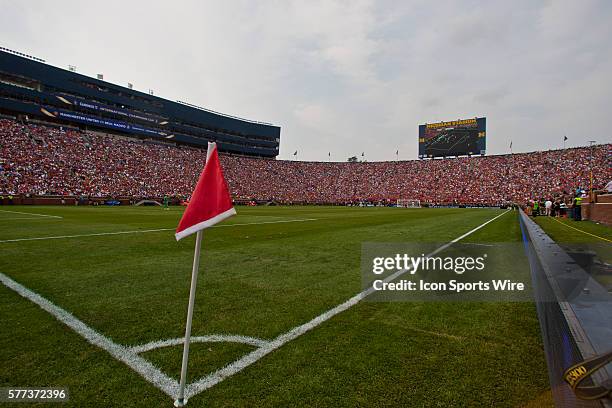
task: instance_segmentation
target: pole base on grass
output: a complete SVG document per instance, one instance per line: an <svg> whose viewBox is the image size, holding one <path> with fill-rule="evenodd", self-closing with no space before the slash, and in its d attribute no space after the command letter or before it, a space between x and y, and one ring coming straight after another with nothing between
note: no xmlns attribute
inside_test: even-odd
<svg viewBox="0 0 612 408"><path fill-rule="evenodd" d="M187 403L187 399L176 399L174 402L174 406L177 407L184 407Z"/></svg>

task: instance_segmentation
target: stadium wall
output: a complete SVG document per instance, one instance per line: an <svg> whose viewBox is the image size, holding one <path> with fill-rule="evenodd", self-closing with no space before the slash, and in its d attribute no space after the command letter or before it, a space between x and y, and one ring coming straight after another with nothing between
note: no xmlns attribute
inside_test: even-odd
<svg viewBox="0 0 612 408"><path fill-rule="evenodd" d="M581 206L582 214L582 219L590 220L596 222L602 223L606 225L612 226L612 194L606 194L604 195L596 195L594 202L586 202Z"/></svg>
<svg viewBox="0 0 612 408"><path fill-rule="evenodd" d="M521 228L531 271L535 300L549 374L550 385L556 407L607 408L611 406L609 400L580 400L563 378L564 371L575 364L608 351L610 338L612 334L612 296L580 266L531 219L524 212L520 211ZM602 385L612 373L612 366L608 370L604 367L584 382L589 385Z"/></svg>

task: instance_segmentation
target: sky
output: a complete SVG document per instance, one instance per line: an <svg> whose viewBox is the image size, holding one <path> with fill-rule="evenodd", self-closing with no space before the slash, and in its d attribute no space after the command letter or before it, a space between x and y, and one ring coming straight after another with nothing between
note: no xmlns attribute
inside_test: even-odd
<svg viewBox="0 0 612 408"><path fill-rule="evenodd" d="M419 124L475 117L487 117L487 154L508 154L511 140L514 153L563 147L563 136L568 135L567 146L588 145L589 139L602 143L612 142L609 126L612 109L612 0L562 1L387 1L383 0L235 1L89 1L0 0L0 46L36 56L57 67L77 66L77 72L94 77L101 72L106 81L125 86L130 81L139 90L172 100L180 100L232 115L272 123L281 127L280 158L304 160L326 160L341 161L364 152L367 161L396 159L417 159Z"/></svg>

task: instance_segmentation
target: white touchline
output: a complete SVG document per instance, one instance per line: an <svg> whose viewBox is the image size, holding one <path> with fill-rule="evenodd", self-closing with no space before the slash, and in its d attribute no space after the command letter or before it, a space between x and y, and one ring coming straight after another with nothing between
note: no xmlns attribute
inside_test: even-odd
<svg viewBox="0 0 612 408"><path fill-rule="evenodd" d="M48 221L61 220L61 218L41 217L18 217L12 218L0 217L0 222L3 221L23 220L31 220Z"/></svg>
<svg viewBox="0 0 612 408"><path fill-rule="evenodd" d="M40 217L55 218L62 218L64 217L58 216L50 215L34 213L27 212L23 212L8 210L0 210L0 212L4 212L11 213L26 215L32 215Z"/></svg>
<svg viewBox="0 0 612 408"><path fill-rule="evenodd" d="M154 341L146 344L131 347L119 345L108 338L100 334L65 310L13 280L0 272L0 282L20 295L36 304L72 329L83 337L90 343L108 351L112 356L126 364L159 389L174 399L177 395L179 386L178 382L167 376L157 368L137 354L159 348L183 344L184 338ZM250 353L220 369L192 383L187 385L185 398L190 398L212 387L225 379L239 372L288 342L302 335L342 312L354 306L373 292L374 288L368 288L342 303L316 317L310 321L294 328L270 341L246 336L228 335L213 335L193 337L191 342L237 342L251 345L258 348ZM508 210L487 221L430 253L426 257L433 256L480 229L509 212ZM409 268L396 272L384 279L385 283L391 281L411 270Z"/></svg>
<svg viewBox="0 0 612 408"><path fill-rule="evenodd" d="M160 229L138 230L111 232L100 233L82 234L73 235L51 236L43 237L23 238L3 240L0 240L0 243L45 240L74 238L98 236L145 233L169 231L175 231L175 228L162 228ZM212 226L211 228L233 227L240 226L257 225L266 224L285 223L300 222L315 221L319 219L295 219L291 220L265 221L260 222L225 224Z"/></svg>
<svg viewBox="0 0 612 408"><path fill-rule="evenodd" d="M165 231L169 231L174 230L171 228L166 228L162 229L139 230L127 231L112 232L100 233L83 234L73 235L51 236L44 237L22 238L16 239L0 240L0 243L31 241L44 240L61 239L72 238L87 237L98 236L115 235L128 234L145 233Z"/></svg>

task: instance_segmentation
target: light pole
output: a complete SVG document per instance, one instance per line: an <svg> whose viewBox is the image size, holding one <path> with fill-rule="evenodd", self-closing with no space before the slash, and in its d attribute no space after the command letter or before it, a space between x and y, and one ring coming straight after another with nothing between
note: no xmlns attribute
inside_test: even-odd
<svg viewBox="0 0 612 408"><path fill-rule="evenodd" d="M590 145L590 156L589 167L590 175L589 196L589 202L593 202L594 197L593 196L593 172L592 168L593 152L593 146L596 141L591 140L593 141L589 141Z"/></svg>

